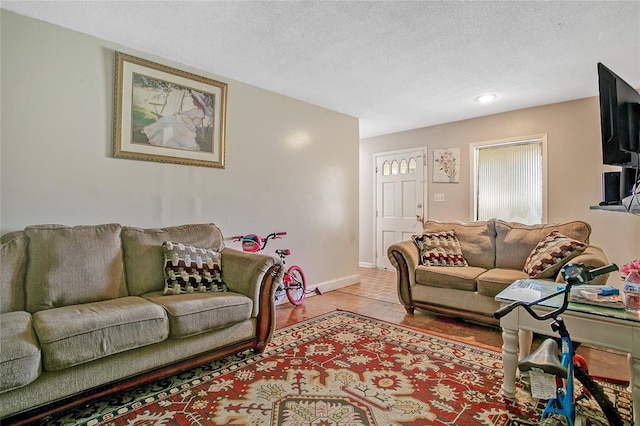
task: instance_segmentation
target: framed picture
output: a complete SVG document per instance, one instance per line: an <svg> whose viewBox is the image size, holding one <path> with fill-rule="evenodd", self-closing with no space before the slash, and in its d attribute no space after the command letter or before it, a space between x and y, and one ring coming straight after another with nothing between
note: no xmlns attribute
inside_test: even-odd
<svg viewBox="0 0 640 426"><path fill-rule="evenodd" d="M460 176L460 148L448 148L446 149L434 149L433 154L434 159L433 166L433 182L458 183Z"/></svg>
<svg viewBox="0 0 640 426"><path fill-rule="evenodd" d="M224 168L225 156L225 133L227 84L121 53L115 52L115 78L113 148L114 157L209 167Z"/></svg>

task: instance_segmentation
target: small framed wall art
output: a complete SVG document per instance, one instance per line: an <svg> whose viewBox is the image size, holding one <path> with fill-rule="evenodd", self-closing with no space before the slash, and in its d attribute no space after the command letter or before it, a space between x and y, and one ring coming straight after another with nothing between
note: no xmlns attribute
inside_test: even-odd
<svg viewBox="0 0 640 426"><path fill-rule="evenodd" d="M115 72L113 149L114 157L209 167L224 168L225 156L225 133L227 84L122 53L115 52Z"/></svg>
<svg viewBox="0 0 640 426"><path fill-rule="evenodd" d="M447 148L445 149L434 149L433 154L434 161L433 162L433 182L454 183L458 183L460 178L460 148Z"/></svg>

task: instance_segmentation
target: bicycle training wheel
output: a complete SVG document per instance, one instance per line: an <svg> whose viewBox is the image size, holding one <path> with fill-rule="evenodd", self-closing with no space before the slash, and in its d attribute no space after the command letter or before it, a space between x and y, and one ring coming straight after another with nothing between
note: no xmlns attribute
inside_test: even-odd
<svg viewBox="0 0 640 426"><path fill-rule="evenodd" d="M587 372L578 366L574 364L574 376L582 385L600 407L611 426L623 426L623 421L615 407L599 384L589 376Z"/></svg>
<svg viewBox="0 0 640 426"><path fill-rule="evenodd" d="M303 272L301 268L296 265L292 265L287 271L287 273L291 279L291 280L286 287L286 294L288 299L293 305L297 306L302 304L305 297L306 291L306 280Z"/></svg>

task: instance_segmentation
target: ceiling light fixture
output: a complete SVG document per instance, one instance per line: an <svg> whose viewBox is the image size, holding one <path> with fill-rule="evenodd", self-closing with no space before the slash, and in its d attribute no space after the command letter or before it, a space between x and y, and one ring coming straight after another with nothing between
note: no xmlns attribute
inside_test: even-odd
<svg viewBox="0 0 640 426"><path fill-rule="evenodd" d="M497 95L493 94L484 94L486 95L482 95L476 98L476 102L477 101L484 104L489 103L493 101L497 98Z"/></svg>

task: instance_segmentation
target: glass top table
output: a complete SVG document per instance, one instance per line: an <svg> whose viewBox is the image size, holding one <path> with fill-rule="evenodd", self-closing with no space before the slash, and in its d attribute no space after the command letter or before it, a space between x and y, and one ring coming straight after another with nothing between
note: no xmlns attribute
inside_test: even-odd
<svg viewBox="0 0 640 426"><path fill-rule="evenodd" d="M515 301L531 302L552 294L565 288L564 284L550 281L531 279L522 279L514 282L496 296L496 300L499 301L505 305ZM640 313L633 313L625 311L624 307L614 307L577 302L570 302L566 310L631 321L640 321ZM562 304L563 299L563 295L558 295L541 303L543 307L556 308ZM579 286L588 288L588 286Z"/></svg>
<svg viewBox="0 0 640 426"><path fill-rule="evenodd" d="M582 303L570 302L566 311L561 315L570 333L573 340L597 346L609 348L629 354L630 381L632 385L634 416L635 424L640 424L640 417L637 413L640 409L640 314L629 313L622 309L599 306ZM515 379L518 360L529 354L533 333L555 336L549 325L551 320L539 321L529 315L524 308L519 307L500 319L503 342L502 350L503 370L504 375L503 379L502 392L505 397L513 399L516 393ZM504 307L516 301L530 302L558 291L563 284L550 281L528 279L516 281L497 295L495 299ZM543 306L537 306L533 309L542 313L550 311L561 305L563 296L557 296L543 302Z"/></svg>

